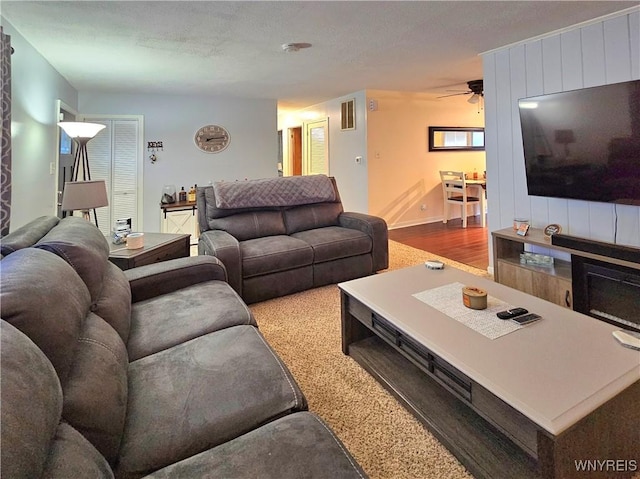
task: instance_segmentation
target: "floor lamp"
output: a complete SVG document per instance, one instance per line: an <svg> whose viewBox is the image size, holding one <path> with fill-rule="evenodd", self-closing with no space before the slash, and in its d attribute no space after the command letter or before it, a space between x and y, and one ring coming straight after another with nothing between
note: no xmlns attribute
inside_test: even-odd
<svg viewBox="0 0 640 479"><path fill-rule="evenodd" d="M87 143L106 127L106 125L94 123L80 122L59 122L58 124L64 131L77 144L72 174L72 181L65 183L65 188L63 192L63 205L62 209L65 210L65 192L70 184L78 181L80 169L82 166L82 180L85 182L91 182L90 170L87 149ZM93 209L96 226L98 226L97 216L95 208L101 206L106 206L106 203L85 208L76 208L88 212L89 209ZM77 199L77 193L88 192L92 190L85 187L78 190L75 196L74 204L78 204ZM86 201L87 205L95 203L95 199L92 201ZM104 187L106 196L106 186L103 180L101 185Z"/></svg>

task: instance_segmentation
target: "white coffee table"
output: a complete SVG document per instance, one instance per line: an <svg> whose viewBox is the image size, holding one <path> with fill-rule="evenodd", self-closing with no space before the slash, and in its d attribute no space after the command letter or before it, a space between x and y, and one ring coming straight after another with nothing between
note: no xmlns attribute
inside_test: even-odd
<svg viewBox="0 0 640 479"><path fill-rule="evenodd" d="M620 346L611 334L616 327L494 282L450 267L440 271L418 266L375 275L339 284L342 300L343 352L353 357L386 387L442 441L476 477L577 477L585 473L576 470L576 460L605 460L640 461L640 353ZM490 296L542 315L543 319L496 339L490 339L411 295L452 283L476 286L488 291Z"/></svg>

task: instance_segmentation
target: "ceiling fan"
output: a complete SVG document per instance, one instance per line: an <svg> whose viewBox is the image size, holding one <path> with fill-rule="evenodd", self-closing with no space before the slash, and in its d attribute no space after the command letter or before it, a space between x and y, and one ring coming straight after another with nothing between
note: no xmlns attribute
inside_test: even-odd
<svg viewBox="0 0 640 479"><path fill-rule="evenodd" d="M469 90L458 93L455 93L438 97L439 98L461 95L472 95L467 101L470 103L474 104L479 102L483 96L483 79L468 81L467 83Z"/></svg>

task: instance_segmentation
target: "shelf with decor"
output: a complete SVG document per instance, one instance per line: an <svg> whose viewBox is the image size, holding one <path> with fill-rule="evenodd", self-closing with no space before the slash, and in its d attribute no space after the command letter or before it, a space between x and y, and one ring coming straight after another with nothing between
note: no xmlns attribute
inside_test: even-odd
<svg viewBox="0 0 640 479"><path fill-rule="evenodd" d="M534 249L545 248L559 252L570 253L564 248L560 248L552 245L549 238L545 236L542 229L529 228L526 236L519 236L512 227L492 232L494 260L494 277L495 281L568 308L572 308L572 288L571 261L560 258L553 258L553 265L541 265L522 263L521 255Z"/></svg>

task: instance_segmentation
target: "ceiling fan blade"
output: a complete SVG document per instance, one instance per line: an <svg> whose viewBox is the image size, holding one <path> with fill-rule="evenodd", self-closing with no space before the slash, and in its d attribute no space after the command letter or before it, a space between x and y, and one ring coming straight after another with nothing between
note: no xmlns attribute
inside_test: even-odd
<svg viewBox="0 0 640 479"><path fill-rule="evenodd" d="M436 97L437 98L443 98L447 97L463 95L467 95L473 93L470 91L466 91L468 92L456 93L447 95Z"/></svg>

